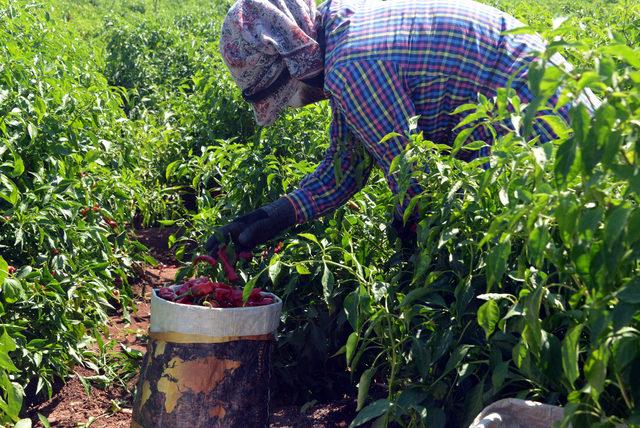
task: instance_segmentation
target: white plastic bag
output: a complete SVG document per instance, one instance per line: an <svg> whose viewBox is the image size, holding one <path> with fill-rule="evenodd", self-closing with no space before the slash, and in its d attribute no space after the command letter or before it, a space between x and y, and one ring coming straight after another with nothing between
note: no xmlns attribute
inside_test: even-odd
<svg viewBox="0 0 640 428"><path fill-rule="evenodd" d="M564 411L562 407L554 406L531 401L520 400L520 399L509 398L495 402L484 408L481 412L475 419L469 428L552 428L554 422L562 420Z"/></svg>

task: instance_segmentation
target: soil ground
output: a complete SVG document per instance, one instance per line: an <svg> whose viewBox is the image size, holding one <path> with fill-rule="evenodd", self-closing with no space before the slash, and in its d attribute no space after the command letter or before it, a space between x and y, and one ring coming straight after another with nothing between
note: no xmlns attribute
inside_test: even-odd
<svg viewBox="0 0 640 428"><path fill-rule="evenodd" d="M92 384L88 394L80 379L84 377L95 376L95 372L83 367L75 367L73 376L55 392L51 400L28 407L27 414L37 428L43 426L38 420L38 414L45 416L52 427L69 427L122 428L130 426L132 411L132 394L137 378L133 378L126 382L127 387L115 384L100 388ZM117 349L122 351L122 345L145 353L146 335L150 318L150 289L161 284L170 283L174 278L178 268L167 246L167 240L172 230L152 228L138 231L137 239L149 247L152 255L160 263L156 266L146 266L141 272L139 280L135 286L137 311L131 315L129 323L125 320L121 311L111 316L108 328L110 339L115 339L119 344ZM300 405L288 405L276 407L272 410L271 427L278 428L302 428L347 427L355 415L355 400L351 397L343 397L328 403L317 403L307 408L302 413Z"/></svg>

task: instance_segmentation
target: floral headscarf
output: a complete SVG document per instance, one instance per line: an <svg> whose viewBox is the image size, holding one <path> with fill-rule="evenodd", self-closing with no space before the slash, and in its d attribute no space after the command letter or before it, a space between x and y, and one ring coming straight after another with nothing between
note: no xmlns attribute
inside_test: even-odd
<svg viewBox="0 0 640 428"><path fill-rule="evenodd" d="M220 50L223 58L238 86L246 93L256 93L268 87L275 81L282 78L286 68L291 78L266 98L252 103L257 123L261 125L271 124L284 109L292 96L300 87L300 80L315 76L323 70L323 52L316 40L316 22L318 15L314 0L238 0L228 12L223 25L220 43Z"/></svg>

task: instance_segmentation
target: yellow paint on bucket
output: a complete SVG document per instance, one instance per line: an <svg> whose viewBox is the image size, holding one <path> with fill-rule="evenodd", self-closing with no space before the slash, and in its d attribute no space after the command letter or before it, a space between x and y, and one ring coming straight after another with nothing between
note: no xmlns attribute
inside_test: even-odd
<svg viewBox="0 0 640 428"><path fill-rule="evenodd" d="M180 358L176 357L170 360L161 378L158 383L158 391L165 393L165 412L170 413L174 410L178 400L183 393L189 391L195 393L206 393L214 389L224 378L228 371L232 371L240 367L240 362L233 360L221 360L212 356L188 361L185 361Z"/></svg>
<svg viewBox="0 0 640 428"><path fill-rule="evenodd" d="M146 381L143 383L141 400L140 404L140 408L142 408L151 395L151 390L149 381Z"/></svg>
<svg viewBox="0 0 640 428"><path fill-rule="evenodd" d="M158 341L155 342L156 344L154 355L154 358L156 358L160 356L164 353L166 344L166 342L158 340Z"/></svg>

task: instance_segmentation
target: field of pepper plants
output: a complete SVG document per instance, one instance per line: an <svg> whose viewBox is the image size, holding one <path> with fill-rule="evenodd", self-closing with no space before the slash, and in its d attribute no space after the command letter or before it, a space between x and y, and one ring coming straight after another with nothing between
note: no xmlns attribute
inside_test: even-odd
<svg viewBox="0 0 640 428"><path fill-rule="evenodd" d="M300 406L350 395L358 408L351 426L463 427L485 406L504 397L524 398L565 407L563 426L640 426L640 4L635 0L486 0L529 25L518 31L541 32L549 42L544 59L559 51L575 66L571 71L557 69L544 60L530 72L529 83L535 99L528 107L507 91L465 106L468 122L491 130L512 123L512 131L494 143L490 157L466 163L449 156L461 147L443 147L414 132L408 148L391 167L402 184L413 175L425 191L411 202L419 212L417 249L404 250L390 225L396 202L379 171L374 171L367 186L342 208L321 219L297 228L257 251L241 268L242 281L282 297L284 306L273 363L272 396ZM0 0L0 426L51 426L44 413L26 418L28 406L49 399L79 365L96 373L86 383L98 387L135 378L142 353L117 347L105 326L115 312L128 320L140 301L133 289L143 266L157 263L135 233L150 227L170 229L168 246L181 268L176 282L193 275L192 260L204 252L203 243L216 227L295 188L298 181L314 169L328 143L329 106L323 103L289 112L272 127L259 129L218 54L219 30L230 1L106 0ZM559 139L539 146L531 137L529 124L539 105L559 87L566 103L588 87L603 101L592 116L584 106L572 109L572 126L547 116ZM486 142L474 142L466 148L479 150Z"/></svg>

